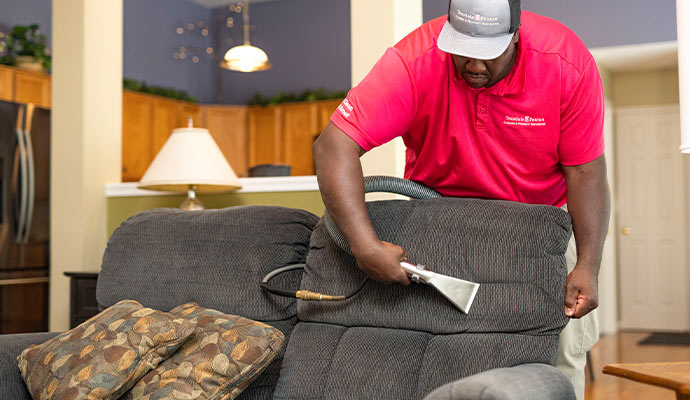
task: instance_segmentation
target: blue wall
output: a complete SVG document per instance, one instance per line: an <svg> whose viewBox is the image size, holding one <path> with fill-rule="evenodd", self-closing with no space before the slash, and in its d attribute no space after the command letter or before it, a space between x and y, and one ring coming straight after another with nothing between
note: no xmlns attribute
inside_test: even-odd
<svg viewBox="0 0 690 400"><path fill-rule="evenodd" d="M522 0L522 9L532 11L559 20L571 28L583 41L589 48L676 40L677 36L676 27L676 4L674 0L656 0L652 2L640 0ZM424 0L424 21L446 14L448 9L448 0Z"/></svg>
<svg viewBox="0 0 690 400"><path fill-rule="evenodd" d="M299 92L309 89L324 88L331 91L349 90L351 83L350 47L350 2L345 0L283 0L278 2L252 3L250 10L250 23L256 28L251 34L251 43L265 50L273 67L272 70L252 73L246 73L222 70L221 74L223 93L223 102L230 104L243 104L257 92L270 97L280 92ZM237 45L242 41L241 29L236 29L230 36ZM230 47L226 45L221 55ZM241 22L241 16L236 21Z"/></svg>
<svg viewBox="0 0 690 400"><path fill-rule="evenodd" d="M212 10L181 0L124 0L124 58L123 73L124 77L144 81L148 84L179 89L185 91L202 103L211 103L215 100L214 58L200 54L200 63L193 64L189 56L183 60L173 59L172 55L180 46L204 48L214 45L211 36L204 38L197 29L181 36L176 33L176 28L186 23L194 23L198 20L210 21Z"/></svg>

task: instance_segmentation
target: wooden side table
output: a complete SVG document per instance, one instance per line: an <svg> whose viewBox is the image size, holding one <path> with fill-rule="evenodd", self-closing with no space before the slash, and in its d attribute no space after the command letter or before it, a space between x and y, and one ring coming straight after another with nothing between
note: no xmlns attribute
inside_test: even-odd
<svg viewBox="0 0 690 400"><path fill-rule="evenodd" d="M610 364L604 367L603 372L607 374L622 377L639 382L662 387L670 389L675 391L678 400L690 400L690 362L669 362L667 363L650 363L628 364Z"/></svg>
<svg viewBox="0 0 690 400"><path fill-rule="evenodd" d="M70 329L75 327L84 322L99 312L96 296L96 288L98 273L70 272L63 273L70 278L71 285L70 294Z"/></svg>

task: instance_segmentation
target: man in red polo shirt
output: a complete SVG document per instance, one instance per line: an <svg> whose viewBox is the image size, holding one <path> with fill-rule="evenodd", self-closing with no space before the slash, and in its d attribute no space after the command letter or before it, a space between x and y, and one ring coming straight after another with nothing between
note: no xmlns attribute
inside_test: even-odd
<svg viewBox="0 0 690 400"><path fill-rule="evenodd" d="M528 12L521 13L519 0L450 0L449 15L424 24L387 51L360 84L351 90L314 146L319 186L327 209L347 239L360 268L372 278L382 282L410 284L399 262L407 256L405 250L396 245L378 240L370 223L364 203L363 176L359 157L369 150L401 136L407 148L405 177L433 188L445 196L497 199L566 207L572 218L577 255L573 254L565 290L564 311L572 319L564 332L575 329L576 333L567 339L561 338L561 352L574 354L559 354L559 366L573 381L579 398L583 398L585 354L597 340L596 321L590 312L598 306L597 279L610 210L603 137L604 98L599 73L591 55L575 34L557 21Z"/></svg>

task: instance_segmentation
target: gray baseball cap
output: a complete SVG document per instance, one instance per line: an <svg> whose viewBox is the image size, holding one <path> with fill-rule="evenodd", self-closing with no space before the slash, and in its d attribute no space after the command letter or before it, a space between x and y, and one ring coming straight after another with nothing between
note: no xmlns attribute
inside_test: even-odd
<svg viewBox="0 0 690 400"><path fill-rule="evenodd" d="M486 60L494 59L501 55L507 48L515 31L520 27L520 0L450 0L448 18L438 38L437 46L442 51L470 58Z"/></svg>

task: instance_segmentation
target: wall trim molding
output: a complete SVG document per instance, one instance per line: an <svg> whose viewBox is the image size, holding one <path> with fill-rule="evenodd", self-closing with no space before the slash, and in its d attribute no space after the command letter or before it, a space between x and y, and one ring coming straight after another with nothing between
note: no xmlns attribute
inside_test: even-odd
<svg viewBox="0 0 690 400"><path fill-rule="evenodd" d="M316 176L290 176L288 177L267 177L239 178L242 188L232 193L252 193L285 192L319 191ZM127 182L125 183L112 183L106 185L105 194L106 198L125 197L145 197L160 196L183 195L183 193L176 192L156 191L141 189L137 188L138 182Z"/></svg>

